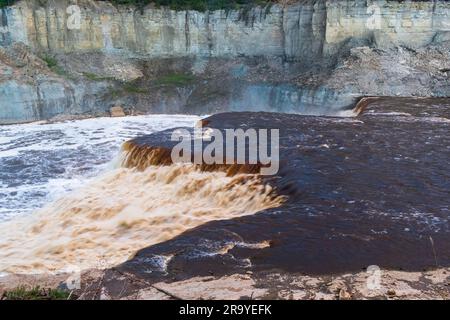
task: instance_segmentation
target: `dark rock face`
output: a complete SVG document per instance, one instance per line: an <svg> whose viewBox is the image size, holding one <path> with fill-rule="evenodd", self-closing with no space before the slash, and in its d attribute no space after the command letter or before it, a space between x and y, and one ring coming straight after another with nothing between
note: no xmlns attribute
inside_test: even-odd
<svg viewBox="0 0 450 320"><path fill-rule="evenodd" d="M276 270L322 274L358 271L374 264L384 269L420 270L430 267L449 265L450 231L448 222L450 211L448 199L450 192L449 175L450 141L448 135L450 124L450 101L446 99L396 99L386 98L377 100L367 106L362 116L355 118L331 118L272 113L228 113L215 115L205 121L211 128L280 128L280 172L275 176L265 178L279 193L288 196L287 202L279 208L266 210L254 215L223 221L212 222L189 231L169 241L141 250L134 258L115 269L148 280L161 277L168 281L196 276L232 274L236 272ZM157 147L171 148L170 132L163 132L137 139L135 143ZM171 257L165 265L160 263L163 257Z"/></svg>

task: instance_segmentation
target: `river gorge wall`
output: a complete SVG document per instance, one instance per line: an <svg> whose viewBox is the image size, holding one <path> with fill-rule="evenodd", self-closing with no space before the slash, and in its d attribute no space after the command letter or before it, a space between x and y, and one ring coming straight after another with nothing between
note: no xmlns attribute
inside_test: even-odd
<svg viewBox="0 0 450 320"><path fill-rule="evenodd" d="M47 119L63 115L82 115L91 116L107 114L112 106L121 105L126 113L211 113L228 110L240 111L253 110L322 114L335 113L352 105L358 97L365 95L449 96L450 49L450 4L445 1L294 1L249 9L205 12L173 10L148 6L142 9L126 6L115 6L108 2L87 0L53 1L24 0L0 10L0 123L15 123Z"/></svg>

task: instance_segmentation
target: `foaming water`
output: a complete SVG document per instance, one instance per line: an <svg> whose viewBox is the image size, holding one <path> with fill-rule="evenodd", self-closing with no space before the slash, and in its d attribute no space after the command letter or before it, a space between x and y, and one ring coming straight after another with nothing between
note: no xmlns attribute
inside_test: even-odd
<svg viewBox="0 0 450 320"><path fill-rule="evenodd" d="M36 123L6 126L0 126L0 222L25 214L30 213L35 210L73 190L80 188L87 183L89 179L96 176L102 171L108 169L113 158L118 154L121 144L125 141L137 136L175 127L192 127L200 118L196 116L176 115L150 115L143 116L116 118L99 118L49 124Z"/></svg>
<svg viewBox="0 0 450 320"><path fill-rule="evenodd" d="M34 273L63 270L72 265L81 269L110 267L125 261L138 250L144 247L171 239L189 229L203 224L209 221L226 219L253 214L264 209L277 206L282 203L283 198L274 196L270 186L262 184L254 175L237 175L229 178L222 172L201 172L192 165L152 166L143 171L124 168L120 168L109 171L78 191L69 194L32 215L0 224L0 272L19 273Z"/></svg>

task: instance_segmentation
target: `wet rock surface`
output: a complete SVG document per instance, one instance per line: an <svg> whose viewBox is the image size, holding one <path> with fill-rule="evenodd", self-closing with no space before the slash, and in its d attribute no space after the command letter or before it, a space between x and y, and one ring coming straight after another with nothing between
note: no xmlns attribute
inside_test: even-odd
<svg viewBox="0 0 450 320"><path fill-rule="evenodd" d="M57 288L70 291L71 296L84 300L98 299L103 300L213 300L217 299L240 300L260 300L264 299L287 300L344 300L365 299L388 300L405 300L450 299L450 269L443 268L432 271L410 272L380 270L378 275L364 271L352 273L318 276L312 276L296 273L290 273L275 271L237 273L219 277L215 276L193 277L182 281L156 280L143 279L131 273L123 273L116 270L101 271L97 270L87 271L80 275L80 288L68 289L67 284L77 278L72 275L63 274L50 276L12 276L0 278L0 298L5 292L15 289L19 284L27 288L33 288L37 286L44 288Z"/></svg>

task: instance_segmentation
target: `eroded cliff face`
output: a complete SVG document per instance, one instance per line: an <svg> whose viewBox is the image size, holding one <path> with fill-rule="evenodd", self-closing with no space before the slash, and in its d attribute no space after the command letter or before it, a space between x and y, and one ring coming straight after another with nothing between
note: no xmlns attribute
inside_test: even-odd
<svg viewBox="0 0 450 320"><path fill-rule="evenodd" d="M450 31L450 5L444 1L413 2L379 1L328 1L324 0L304 1L288 6L275 5L265 8L258 7L248 11L218 11L201 13L196 11L175 11L167 9L146 8L142 11L127 7L116 7L107 2L85 0L63 1L48 1L46 6L41 6L39 1L23 1L12 7L4 10L2 19L9 27L9 31L3 42L22 42L37 50L48 50L52 52L82 52L97 51L156 57L182 57L194 55L212 57L259 56L283 56L292 60L312 58L334 54L343 44L351 39L369 40L381 48L403 45L413 48L421 47L432 42L437 33ZM78 26L76 14L68 8L75 4L79 6L81 15Z"/></svg>
<svg viewBox="0 0 450 320"><path fill-rule="evenodd" d="M313 108L337 110L351 104L355 97L364 94L392 94L409 95L418 90L400 82L409 68L422 76L422 94L440 96L450 94L444 87L448 82L447 67L448 51L443 51L436 67L411 65L391 76L397 81L395 92L389 92L389 85L361 86L361 82L335 84L346 76L334 74L335 66L345 67L352 48L367 47L371 50L383 50L387 60L398 55L398 48L416 51L428 46L441 46L450 40L450 3L443 1L414 2L402 1L332 1L328 0L304 1L288 5L275 5L265 8L254 8L250 10L202 12L192 11L177 11L147 7L142 10L122 6L116 7L106 1L76 0L48 1L26 0L1 10L0 58L0 91L3 97L0 101L0 123L8 123L44 119L58 114L106 112L111 105L120 103L131 109L143 112L205 112L225 110L266 110L315 113ZM36 68L35 64L25 63L25 67L10 62L18 43L20 50L37 61L48 56L55 58L59 65L34 75L24 74L23 67ZM180 75L189 76L189 81L163 81ZM438 77L438 90L428 84L434 83ZM359 79L365 81L377 83L376 79ZM223 65L230 67L223 74ZM353 51L353 57L363 58ZM168 65L166 70L160 64Z"/></svg>
<svg viewBox="0 0 450 320"><path fill-rule="evenodd" d="M444 1L413 2L379 1L328 1L324 0L304 1L288 6L275 5L265 8L258 7L248 11L218 11L201 13L196 11L175 11L167 9L147 8L141 11L128 7L116 7L109 3L89 0L63 1L49 1L46 6L41 6L39 1L28 0L1 11L3 24L9 27L9 32L4 36L3 43L22 41L34 49L56 52L75 52L99 50L108 53L120 52L131 55L183 57L193 55L218 57L243 55L250 56L285 56L289 59L302 59L332 54L350 39L361 39L373 41L378 47L390 47L401 44L410 47L418 47L431 43L438 33L450 31L450 5ZM81 15L78 26L76 14L68 8L75 4L79 6Z"/></svg>

